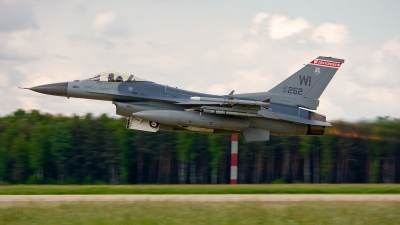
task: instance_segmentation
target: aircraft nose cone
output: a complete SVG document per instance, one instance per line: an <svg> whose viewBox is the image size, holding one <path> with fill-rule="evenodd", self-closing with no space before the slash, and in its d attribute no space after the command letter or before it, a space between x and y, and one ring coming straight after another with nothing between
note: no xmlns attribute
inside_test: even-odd
<svg viewBox="0 0 400 225"><path fill-rule="evenodd" d="M68 82L60 82L62 83L57 83L42 85L30 88L30 90L40 93L51 95L62 96L67 96Z"/></svg>

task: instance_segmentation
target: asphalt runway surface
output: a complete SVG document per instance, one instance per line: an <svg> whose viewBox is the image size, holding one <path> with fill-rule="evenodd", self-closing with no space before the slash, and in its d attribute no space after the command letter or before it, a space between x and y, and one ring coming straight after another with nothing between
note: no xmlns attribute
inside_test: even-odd
<svg viewBox="0 0 400 225"><path fill-rule="evenodd" d="M198 194L176 195L170 194L172 195L0 195L0 204L41 203L63 203L86 202L141 202L145 201L158 202L172 201L179 202L318 202L322 201L327 202L400 202L400 195L392 194L250 194L228 194L224 195L220 194Z"/></svg>

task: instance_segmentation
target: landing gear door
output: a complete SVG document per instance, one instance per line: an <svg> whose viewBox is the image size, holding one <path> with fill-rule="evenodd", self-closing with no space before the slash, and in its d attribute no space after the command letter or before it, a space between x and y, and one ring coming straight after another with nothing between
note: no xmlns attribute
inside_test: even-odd
<svg viewBox="0 0 400 225"><path fill-rule="evenodd" d="M127 122L126 127L127 129L131 129L144 131L151 132L157 132L159 129L159 124L155 122L150 121L141 119L133 116L131 116L127 118Z"/></svg>

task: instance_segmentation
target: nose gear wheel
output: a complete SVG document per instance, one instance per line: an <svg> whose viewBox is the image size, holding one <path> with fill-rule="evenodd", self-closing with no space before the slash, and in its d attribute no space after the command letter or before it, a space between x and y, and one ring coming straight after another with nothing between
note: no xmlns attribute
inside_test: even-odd
<svg viewBox="0 0 400 225"><path fill-rule="evenodd" d="M149 123L150 127L155 128L157 128L159 125L159 123L153 121L149 121Z"/></svg>

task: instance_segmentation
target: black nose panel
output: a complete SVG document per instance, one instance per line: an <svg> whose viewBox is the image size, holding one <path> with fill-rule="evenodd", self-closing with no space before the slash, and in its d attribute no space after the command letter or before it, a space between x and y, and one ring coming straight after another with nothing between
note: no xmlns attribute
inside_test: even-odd
<svg viewBox="0 0 400 225"><path fill-rule="evenodd" d="M30 88L30 90L41 93L50 95L63 96L67 97L68 82L61 82L63 83L58 83L43 85L38 86Z"/></svg>

